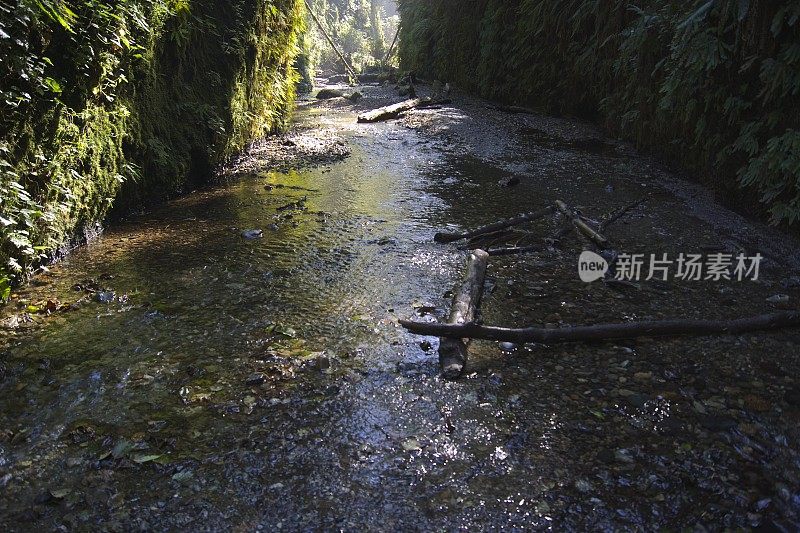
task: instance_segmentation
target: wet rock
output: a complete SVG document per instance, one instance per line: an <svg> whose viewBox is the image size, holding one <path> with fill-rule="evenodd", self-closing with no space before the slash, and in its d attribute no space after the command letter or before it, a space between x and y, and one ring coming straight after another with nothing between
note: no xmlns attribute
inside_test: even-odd
<svg viewBox="0 0 800 533"><path fill-rule="evenodd" d="M243 231L241 235L245 239L249 240L258 239L263 237L263 230L257 229L253 229L251 230L247 230Z"/></svg>
<svg viewBox="0 0 800 533"><path fill-rule="evenodd" d="M663 420L660 424L660 430L663 434L670 435L677 435L684 431L684 425L679 419L672 417Z"/></svg>
<svg viewBox="0 0 800 533"><path fill-rule="evenodd" d="M787 390L784 395L784 399L790 406L795 407L800 407L800 387L794 387Z"/></svg>
<svg viewBox="0 0 800 533"><path fill-rule="evenodd" d="M422 446L418 439L414 438L409 438L402 443L402 448L406 451L418 451L422 449Z"/></svg>
<svg viewBox="0 0 800 533"><path fill-rule="evenodd" d="M246 385L251 386L257 386L262 384L266 382L266 378L265 374L261 373L254 373L247 377Z"/></svg>
<svg viewBox="0 0 800 533"><path fill-rule="evenodd" d="M344 92L340 90L336 89L329 89L321 89L318 93L316 97L317 99L322 100L336 98L344 96Z"/></svg>
<svg viewBox="0 0 800 533"><path fill-rule="evenodd" d="M644 408L649 400L649 396L642 394L635 393L628 396L626 400L631 406L635 408L640 409Z"/></svg>
<svg viewBox="0 0 800 533"><path fill-rule="evenodd" d="M518 346L514 343L508 342L503 342L499 343L501 350L509 352L514 351L517 347Z"/></svg>
<svg viewBox="0 0 800 533"><path fill-rule="evenodd" d="M431 350L432 349L432 345L429 341L425 340L425 341L420 342L419 346L423 351L427 352Z"/></svg>
<svg viewBox="0 0 800 533"><path fill-rule="evenodd" d="M351 94L346 96L346 98L352 102L357 102L363 98L363 94L358 91L355 91Z"/></svg>
<svg viewBox="0 0 800 533"><path fill-rule="evenodd" d="M607 450L600 450L597 455L597 460L604 463L611 463L615 461L615 453L611 451L606 449Z"/></svg>
<svg viewBox="0 0 800 533"><path fill-rule="evenodd" d="M614 459L619 462L629 464L634 462L634 459L630 451L626 449L617 449L614 454Z"/></svg>
<svg viewBox="0 0 800 533"><path fill-rule="evenodd" d="M417 315L421 317L433 313L437 308L435 304L428 302L417 301L412 303L412 307Z"/></svg>
<svg viewBox="0 0 800 533"><path fill-rule="evenodd" d="M309 360L307 364L308 368L315 370L326 370L330 368L331 364L330 360L327 356L323 355L319 355Z"/></svg>
<svg viewBox="0 0 800 533"><path fill-rule="evenodd" d="M58 501L51 493L49 490L40 493L35 496L34 501L35 505L44 505L54 503Z"/></svg>
<svg viewBox="0 0 800 533"><path fill-rule="evenodd" d="M789 295L782 294L778 294L767 298L766 302L776 304L782 304L789 303L790 299Z"/></svg>
<svg viewBox="0 0 800 533"><path fill-rule="evenodd" d="M634 374L634 379L637 381L642 382L646 382L652 380L653 376L652 372L638 372Z"/></svg>
<svg viewBox="0 0 800 533"><path fill-rule="evenodd" d="M700 423L707 430L714 432L725 432L737 427L737 422L731 418L723 416L706 416L701 418Z"/></svg>
<svg viewBox="0 0 800 533"><path fill-rule="evenodd" d="M510 176L499 180L498 185L501 187L508 188L513 187L520 184L520 178L516 176Z"/></svg>
<svg viewBox="0 0 800 533"><path fill-rule="evenodd" d="M744 401L745 407L749 410L757 412L766 412L771 408L771 404L766 400L762 397L754 394L749 394L744 397Z"/></svg>
<svg viewBox="0 0 800 533"><path fill-rule="evenodd" d="M111 303L115 297L115 293L110 291L102 291L95 294L95 300L100 303Z"/></svg>
<svg viewBox="0 0 800 533"><path fill-rule="evenodd" d="M190 470L183 470L178 472L173 475L171 479L176 482L180 484L187 484L191 481L195 474Z"/></svg>
<svg viewBox="0 0 800 533"><path fill-rule="evenodd" d="M780 284L782 288L787 289L800 288L800 276L793 276L783 280Z"/></svg>

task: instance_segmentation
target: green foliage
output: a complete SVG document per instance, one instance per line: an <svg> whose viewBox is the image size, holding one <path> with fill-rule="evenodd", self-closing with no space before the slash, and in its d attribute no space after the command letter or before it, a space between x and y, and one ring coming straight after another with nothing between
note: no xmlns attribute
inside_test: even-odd
<svg viewBox="0 0 800 533"><path fill-rule="evenodd" d="M359 72L382 63L390 44L386 39L394 36L398 22L398 17L388 12L389 4L384 0L309 0L310 4L329 34L352 67ZM307 22L309 30L305 52L309 65L332 71L344 72L340 59L320 32L310 16Z"/></svg>
<svg viewBox="0 0 800 533"><path fill-rule="evenodd" d="M800 35L800 3L729 0L658 1L586 0L479 0L471 3L452 0L399 0L402 23L400 54L404 68L451 82L487 97L537 107L553 112L582 115L600 121L613 132L701 174L732 201L746 206L754 192L774 223L794 224L800 220Z"/></svg>
<svg viewBox="0 0 800 533"><path fill-rule="evenodd" d="M210 177L213 168L252 139L284 127L291 109L296 78L293 64L304 15L302 0L233 0L225 3L208 0L22 0L0 4L0 297L11 279L21 279L35 263L55 253L68 240L92 232L113 206L126 210L150 199L167 197Z"/></svg>

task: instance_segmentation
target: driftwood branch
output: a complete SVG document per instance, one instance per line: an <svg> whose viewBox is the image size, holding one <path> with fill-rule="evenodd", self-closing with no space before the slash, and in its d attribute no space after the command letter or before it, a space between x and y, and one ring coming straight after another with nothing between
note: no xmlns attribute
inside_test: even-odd
<svg viewBox="0 0 800 533"><path fill-rule="evenodd" d="M362 114L358 116L358 123L370 123L388 120L396 118L402 113L419 106L424 105L430 102L430 98L417 98L408 100L395 104L379 108Z"/></svg>
<svg viewBox="0 0 800 533"><path fill-rule="evenodd" d="M645 196L609 215L599 226L598 231L602 233L612 224L649 199L649 196Z"/></svg>
<svg viewBox="0 0 800 533"><path fill-rule="evenodd" d="M470 255L465 276L461 285L455 293L448 324L458 327L473 322L477 318L480 301L482 297L489 255L484 250L474 250ZM439 357L442 373L445 378L454 379L460 376L466 363L470 339L466 337L447 337L440 339Z"/></svg>
<svg viewBox="0 0 800 533"><path fill-rule="evenodd" d="M484 326L473 323L458 325L423 323L401 320L400 324L414 334L448 337L479 339L517 343L555 343L601 341L642 337L690 335L735 334L750 332L800 327L800 311L789 311L730 320L693 320L685 319L658 321L650 321L557 328L553 329L535 327L514 329L508 328Z"/></svg>
<svg viewBox="0 0 800 533"><path fill-rule="evenodd" d="M502 256L519 255L531 253L541 252L545 250L542 245L534 245L530 246L520 246L491 249L486 252L492 257Z"/></svg>
<svg viewBox="0 0 800 533"><path fill-rule="evenodd" d="M580 235L586 238L599 247L605 249L608 245L608 240L603 236L591 228L569 207L562 201L557 200L556 205L561 212L566 216L570 218L575 229Z"/></svg>
<svg viewBox="0 0 800 533"><path fill-rule="evenodd" d="M537 211L524 214L505 220L500 221L462 233L452 233L440 232L435 235L434 240L439 243L448 243L464 239L470 239L479 236L497 232L504 229L543 218L554 211L553 206L548 206Z"/></svg>

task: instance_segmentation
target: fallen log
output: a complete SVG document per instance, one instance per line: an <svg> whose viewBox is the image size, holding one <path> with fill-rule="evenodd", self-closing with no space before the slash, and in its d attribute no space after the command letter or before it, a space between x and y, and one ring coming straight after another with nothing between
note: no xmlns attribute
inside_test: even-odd
<svg viewBox="0 0 800 533"><path fill-rule="evenodd" d="M430 102L429 98L426 97L422 98L410 99L399 103L379 108L362 114L358 116L358 123L370 123L388 120L396 118L402 113L410 110L421 105L424 105Z"/></svg>
<svg viewBox="0 0 800 533"><path fill-rule="evenodd" d="M800 327L800 311L788 311L730 320L698 320L682 319L658 321L649 321L556 328L552 329L535 327L513 329L478 325L473 322L460 325L424 323L403 320L399 323L411 333L448 338L462 338L479 339L522 344L527 343L557 343L602 341L643 337L689 335L738 334L750 332Z"/></svg>
<svg viewBox="0 0 800 533"><path fill-rule="evenodd" d="M556 205L561 212L566 216L570 218L575 229L579 234L588 239L593 243L602 249L606 248L609 240L591 228L569 207L562 200L557 200Z"/></svg>
<svg viewBox="0 0 800 533"><path fill-rule="evenodd" d="M476 320L483 291L489 255L484 250L474 250L470 255L466 273L461 285L455 293L450 314L448 320L448 325L458 327ZM466 364L470 339L466 337L446 337L440 339L439 350L439 358L442 375L448 379L454 379L460 376Z"/></svg>
<svg viewBox="0 0 800 533"><path fill-rule="evenodd" d="M435 242L440 243L449 243L464 239L470 239L479 236L497 232L504 229L543 218L554 211L554 206L548 206L537 211L524 214L505 220L500 221L462 233L453 233L439 232L434 237Z"/></svg>
<svg viewBox="0 0 800 533"><path fill-rule="evenodd" d="M520 106L508 105L499 105L494 107L496 110L510 114L528 114L535 115L539 114L535 110L528 108Z"/></svg>

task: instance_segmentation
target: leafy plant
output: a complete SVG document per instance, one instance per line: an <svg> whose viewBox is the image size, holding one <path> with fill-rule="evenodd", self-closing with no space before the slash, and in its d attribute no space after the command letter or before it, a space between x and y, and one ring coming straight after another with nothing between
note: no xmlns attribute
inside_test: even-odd
<svg viewBox="0 0 800 533"><path fill-rule="evenodd" d="M23 279L35 264L53 256L65 242L88 236L113 208L124 211L147 201L175 195L189 183L210 179L213 168L252 139L285 126L292 105L296 75L292 67L303 22L303 0L234 0L223 3L207 0L22 0L0 3L0 281L0 297L11 283Z"/></svg>
<svg viewBox="0 0 800 533"><path fill-rule="evenodd" d="M761 210L776 224L794 224L800 221L800 175L798 141L800 131L800 4L723 0L664 1L528 0L457 2L450 0L399 0L402 23L401 57L404 68L454 83L484 96L561 113L579 114L602 122L609 130L698 173L734 203L753 209L749 198L755 193L761 199Z"/></svg>

